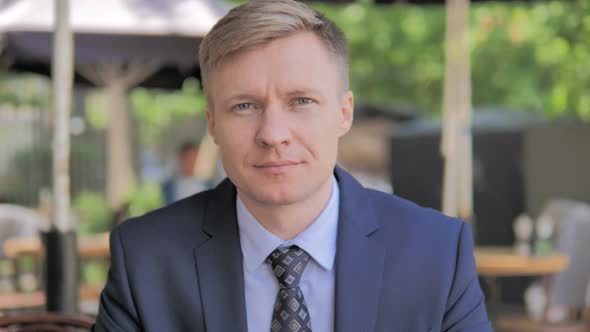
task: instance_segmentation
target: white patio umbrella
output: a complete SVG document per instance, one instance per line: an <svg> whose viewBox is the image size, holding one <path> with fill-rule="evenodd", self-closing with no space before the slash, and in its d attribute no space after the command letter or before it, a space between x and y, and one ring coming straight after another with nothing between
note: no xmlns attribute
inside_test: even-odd
<svg viewBox="0 0 590 332"><path fill-rule="evenodd" d="M126 107L126 91L137 85L171 88L179 87L186 77L199 76L197 52L199 41L209 30L230 8L225 2L212 0L76 0L71 2L70 15L71 28L74 34L74 54L76 81L104 87L110 99L109 107L107 195L112 210L120 208L134 179L130 153ZM54 0L5 0L0 2L0 59L11 69L49 74L52 50L52 38L54 19Z"/></svg>

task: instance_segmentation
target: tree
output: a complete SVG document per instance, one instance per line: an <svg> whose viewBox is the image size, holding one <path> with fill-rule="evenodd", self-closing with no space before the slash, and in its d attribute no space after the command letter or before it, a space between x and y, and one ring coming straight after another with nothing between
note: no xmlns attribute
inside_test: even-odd
<svg viewBox="0 0 590 332"><path fill-rule="evenodd" d="M472 60L473 106L500 105L509 108L532 110L549 117L566 116L590 121L590 91L587 87L590 76L590 22L586 14L590 9L590 1L546 1L523 4L518 2L504 3L489 2L473 4L470 11L470 37ZM342 27L348 38L350 46L351 85L359 102L392 106L415 105L420 112L433 115L440 114L444 71L444 43L445 19L444 6L425 6L397 5L377 6L364 1L346 5L330 5L322 4L314 6Z"/></svg>

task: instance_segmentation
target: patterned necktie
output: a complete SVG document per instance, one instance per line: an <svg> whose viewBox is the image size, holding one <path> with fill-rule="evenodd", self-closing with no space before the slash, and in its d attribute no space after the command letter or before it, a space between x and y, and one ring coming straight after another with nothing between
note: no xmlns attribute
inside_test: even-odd
<svg viewBox="0 0 590 332"><path fill-rule="evenodd" d="M311 322L309 313L301 290L299 284L302 274L311 257L303 250L295 245L288 247L281 247L272 252L267 259L271 264L273 271L279 282L280 288L275 304L273 314L271 326L271 332L311 332Z"/></svg>

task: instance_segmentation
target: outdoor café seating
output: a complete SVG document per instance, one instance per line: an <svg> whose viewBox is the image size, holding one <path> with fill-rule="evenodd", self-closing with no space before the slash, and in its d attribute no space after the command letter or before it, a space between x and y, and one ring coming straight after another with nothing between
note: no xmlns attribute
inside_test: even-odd
<svg viewBox="0 0 590 332"><path fill-rule="evenodd" d="M558 231L555 244L557 250L568 255L570 263L567 269L555 275L551 281L548 307L562 307L568 314L560 320L575 320L586 306L590 306L590 302L586 298L586 290L590 280L590 241L590 206L583 203L566 200L554 200L547 205L547 213L554 213ZM558 320L562 317L551 318L551 309L548 316L548 320Z"/></svg>
<svg viewBox="0 0 590 332"><path fill-rule="evenodd" d="M47 222L46 217L34 210L11 204L0 204L0 315L26 313L38 313L45 309L46 300L43 288L43 263L44 259L40 231L46 228ZM79 236L80 255L82 267L86 264L98 264L108 267L108 233L95 236ZM79 303L80 311L90 314L95 314L98 306L98 298L103 285L94 283L85 283L81 275L82 282L79 288Z"/></svg>
<svg viewBox="0 0 590 332"><path fill-rule="evenodd" d="M34 210L17 205L7 204L0 204L0 292L5 292L16 291L30 288L32 280L26 274L35 268L29 264L20 264L20 262L8 256L4 249L4 245L9 239L28 238L37 238L40 230L48 225L46 217Z"/></svg>
<svg viewBox="0 0 590 332"><path fill-rule="evenodd" d="M556 232L553 242L555 253L549 256L534 258L530 259L551 261L560 255L567 258L567 264L560 268L546 269L534 274L542 277L542 284L545 290L545 309L541 319L535 320L524 316L506 315L496 317L495 322L496 330L502 332L524 332L528 331L551 332L575 332L590 331L590 244L587 240L590 236L590 205L572 200L554 199L547 203L541 213L554 221ZM515 275L519 271L515 270L505 276ZM504 260L501 265L505 266L509 263ZM480 274L486 275L486 271L480 271Z"/></svg>

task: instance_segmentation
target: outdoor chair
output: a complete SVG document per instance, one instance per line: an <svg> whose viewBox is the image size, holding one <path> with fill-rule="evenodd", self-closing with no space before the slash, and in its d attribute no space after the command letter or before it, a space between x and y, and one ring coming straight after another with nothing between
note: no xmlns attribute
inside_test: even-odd
<svg viewBox="0 0 590 332"><path fill-rule="evenodd" d="M88 331L93 324L93 320L88 317L76 315L71 315L51 313L43 313L41 314L28 314L0 317L0 331L11 332L63 332Z"/></svg>
<svg viewBox="0 0 590 332"><path fill-rule="evenodd" d="M561 307L566 312L566 319L573 320L579 320L581 312L586 305L586 291L590 277L590 233L590 206L581 202L566 200L552 200L544 211L555 221L557 231L555 241L556 249L568 255L570 264L566 270L553 276L548 291L548 307L551 311ZM547 317L552 320L551 314Z"/></svg>

